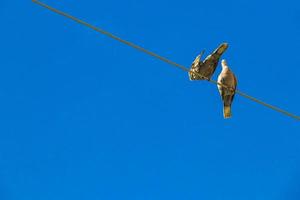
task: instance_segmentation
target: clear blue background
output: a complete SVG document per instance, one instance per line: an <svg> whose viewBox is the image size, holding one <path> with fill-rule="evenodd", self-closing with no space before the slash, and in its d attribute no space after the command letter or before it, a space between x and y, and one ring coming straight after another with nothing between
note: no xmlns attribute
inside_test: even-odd
<svg viewBox="0 0 300 200"><path fill-rule="evenodd" d="M233 118L225 121L222 115L222 104L215 85L204 82L190 82L186 73L45 9L29 1L0 0L1 33L0 39L0 200L18 200L22 199L39 200L91 199L160 200L172 199L209 200L300 200L300 122L237 95L233 107ZM170 1L152 0L100 1L96 0L74 1L66 0L58 1L44 0L49 4L186 66L190 66L196 55L203 49L208 53L225 40L231 45L224 56L238 78L240 90L299 115L300 111L299 77L300 71L300 4L298 0L196 1ZM220 71L220 66L215 73L214 80Z"/></svg>

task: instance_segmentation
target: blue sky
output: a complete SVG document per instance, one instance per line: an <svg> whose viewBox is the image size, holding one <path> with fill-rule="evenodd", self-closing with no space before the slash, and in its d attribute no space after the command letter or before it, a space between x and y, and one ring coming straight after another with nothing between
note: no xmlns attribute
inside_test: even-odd
<svg viewBox="0 0 300 200"><path fill-rule="evenodd" d="M222 104L215 85L204 82L190 82L186 73L42 8L29 1L18 1L0 0L1 31L0 92L0 199L7 200L29 199L33 200L94 199L163 200L167 199L244 200L300 200L300 122L236 95L233 105L233 119L224 120L222 114ZM230 45L224 57L238 78L240 90L299 115L300 111L299 75L300 71L300 4L298 0L193 1L130 0L124 1L56 1L44 0L50 5L69 13L181 64L189 66L197 54L204 49L208 53L226 40ZM220 66L214 76L214 80L220 71Z"/></svg>

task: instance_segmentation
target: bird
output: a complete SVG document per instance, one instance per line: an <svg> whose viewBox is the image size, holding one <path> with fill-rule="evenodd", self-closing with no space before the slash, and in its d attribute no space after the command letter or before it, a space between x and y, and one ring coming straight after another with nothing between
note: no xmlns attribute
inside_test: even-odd
<svg viewBox="0 0 300 200"><path fill-rule="evenodd" d="M219 62L219 60L222 55L226 50L228 47L228 43L222 43L213 53L207 56L204 60L205 61L201 61L201 57L203 56L204 52L204 50L196 57L191 66L189 72L189 76L190 80L210 80L215 71L217 66Z"/></svg>
<svg viewBox="0 0 300 200"><path fill-rule="evenodd" d="M225 119L229 118L232 116L231 111L231 105L233 101L236 90L237 84L237 79L233 72L229 68L225 59L221 60L222 70L218 77L217 81L218 85L217 86L221 97L223 102L223 115Z"/></svg>

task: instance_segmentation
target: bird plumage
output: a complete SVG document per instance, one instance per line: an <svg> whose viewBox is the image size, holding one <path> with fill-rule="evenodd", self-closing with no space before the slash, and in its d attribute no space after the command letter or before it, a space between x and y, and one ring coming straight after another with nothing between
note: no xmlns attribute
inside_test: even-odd
<svg viewBox="0 0 300 200"><path fill-rule="evenodd" d="M192 64L190 69L189 74L190 80L210 80L215 71L218 64L219 60L222 55L226 50L228 48L228 44L226 43L222 43L213 53L207 56L204 60L205 61L201 61L201 58L204 53L204 51L201 52L200 55L198 55Z"/></svg>
<svg viewBox="0 0 300 200"><path fill-rule="evenodd" d="M222 65L222 70L218 77L218 81L217 79L218 85L218 89L223 102L223 112L224 118L230 118L231 116L231 105L233 101L237 85L237 81L236 77L232 71L229 68L226 61L224 60L223 59L221 63Z"/></svg>

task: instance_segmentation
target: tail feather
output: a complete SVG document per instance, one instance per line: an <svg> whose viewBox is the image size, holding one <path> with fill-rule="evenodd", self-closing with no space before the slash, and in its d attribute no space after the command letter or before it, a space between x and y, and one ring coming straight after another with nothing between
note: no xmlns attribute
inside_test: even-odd
<svg viewBox="0 0 300 200"><path fill-rule="evenodd" d="M224 104L223 110L223 114L225 119L228 118L232 117L231 116L231 106L225 106Z"/></svg>
<svg viewBox="0 0 300 200"><path fill-rule="evenodd" d="M214 53L220 56L225 52L228 47L228 44L226 43L221 44L217 49L216 49Z"/></svg>

